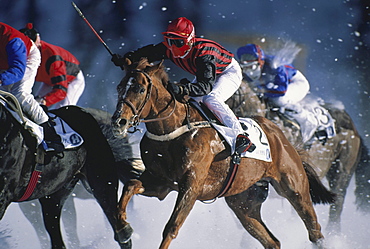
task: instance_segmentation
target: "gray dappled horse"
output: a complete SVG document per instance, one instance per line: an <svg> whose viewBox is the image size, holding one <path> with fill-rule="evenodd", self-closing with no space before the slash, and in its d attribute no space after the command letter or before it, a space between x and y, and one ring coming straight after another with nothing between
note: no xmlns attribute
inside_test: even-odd
<svg viewBox="0 0 370 249"><path fill-rule="evenodd" d="M370 211L370 159L368 151L359 134L349 114L343 109L337 107L332 104L325 104L324 106L329 112L335 121L336 129L336 136L329 138L325 144L319 141L314 139L310 146L306 146L306 151L309 155L310 162L321 179L326 178L329 184L330 190L337 195L336 201L330 205L329 220L328 227L333 229L340 227L340 219L348 186L353 175L356 171L356 202L361 210L366 211ZM244 81L239 89L227 102L236 115L242 117L247 117L255 115L259 115L264 116L276 123L284 133L290 142L293 144L302 146L302 139L299 128L280 116L278 112L270 109L264 100L260 99L254 90L248 83ZM309 100L307 96L302 102Z"/></svg>

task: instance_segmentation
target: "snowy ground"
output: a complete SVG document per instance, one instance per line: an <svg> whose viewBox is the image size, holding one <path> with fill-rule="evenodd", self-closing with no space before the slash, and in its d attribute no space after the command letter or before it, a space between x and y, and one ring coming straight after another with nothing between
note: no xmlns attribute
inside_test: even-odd
<svg viewBox="0 0 370 249"><path fill-rule="evenodd" d="M212 204L204 204L198 201L190 215L181 229L178 238L172 242L171 249L205 249L209 248L220 249L237 249L241 248L256 249L263 248L260 244L248 234L244 232L231 211L222 198ZM156 199L139 196L134 198L133 210L129 214L129 220L136 231L133 236L133 248L147 249L158 248L161 238L162 230L171 212L176 193L172 193L165 201L161 202ZM370 215L364 215L357 212L354 203L354 197L353 193L354 187L353 182L349 188L342 219L342 233L338 235L331 234L325 230L328 214L328 206L318 205L316 209L324 234L327 238L328 249L370 249L368 236ZM287 201L277 198L269 198L263 206L263 218L270 229L281 242L283 249L304 249L312 248L302 221L298 217ZM77 232L81 244L76 246L75 242L68 241L68 248L94 248L98 249L113 248L119 248L115 242L109 225L96 202L91 199L74 199L78 214L77 222L78 226ZM32 249L49 248L45 243L41 246L34 229L21 212L17 204L12 204L8 209L3 219L0 223L0 248L13 249L21 249L28 248ZM64 215L69 214L64 211Z"/></svg>

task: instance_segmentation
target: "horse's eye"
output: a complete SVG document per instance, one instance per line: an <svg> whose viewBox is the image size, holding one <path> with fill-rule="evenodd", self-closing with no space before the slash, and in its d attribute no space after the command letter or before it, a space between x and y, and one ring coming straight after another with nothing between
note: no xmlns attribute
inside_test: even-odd
<svg viewBox="0 0 370 249"><path fill-rule="evenodd" d="M145 92L145 88L140 85L134 85L132 90L133 92L143 94Z"/></svg>

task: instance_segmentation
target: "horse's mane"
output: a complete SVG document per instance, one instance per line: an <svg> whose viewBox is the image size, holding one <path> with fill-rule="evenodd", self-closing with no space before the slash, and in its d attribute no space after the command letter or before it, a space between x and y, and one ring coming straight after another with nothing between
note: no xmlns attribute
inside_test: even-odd
<svg viewBox="0 0 370 249"><path fill-rule="evenodd" d="M169 81L169 77L166 71L165 72L165 67L162 61L157 64L152 65L154 64L149 63L147 58L146 57L142 57L139 61L135 62L128 67L132 70L142 70L148 73L152 71L153 71L154 68L158 68L154 70L154 75L159 79L160 79L164 87L167 87L167 85Z"/></svg>

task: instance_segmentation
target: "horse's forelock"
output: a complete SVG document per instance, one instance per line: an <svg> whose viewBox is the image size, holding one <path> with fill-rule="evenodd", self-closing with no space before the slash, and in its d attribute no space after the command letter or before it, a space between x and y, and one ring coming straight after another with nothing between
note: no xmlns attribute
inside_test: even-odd
<svg viewBox="0 0 370 249"><path fill-rule="evenodd" d="M148 67L150 67L150 63L149 63L147 58L144 57L140 59L135 66L135 69L139 70L143 70L147 68Z"/></svg>
<svg viewBox="0 0 370 249"><path fill-rule="evenodd" d="M167 72L165 71L165 67L162 62L155 65L148 67L147 68L147 72L152 73L152 75L155 75L162 83L166 88L169 78Z"/></svg>
<svg viewBox="0 0 370 249"><path fill-rule="evenodd" d="M137 70L144 71L151 75L155 75L162 83L166 88L169 78L167 72L165 71L165 67L162 62L158 63L159 64L152 65L148 62L147 58L143 57L140 60L130 65L129 70Z"/></svg>

